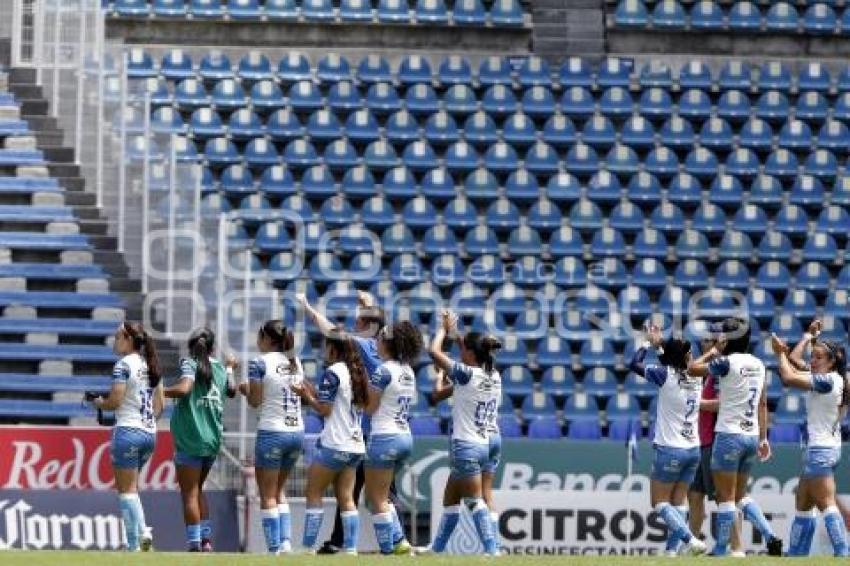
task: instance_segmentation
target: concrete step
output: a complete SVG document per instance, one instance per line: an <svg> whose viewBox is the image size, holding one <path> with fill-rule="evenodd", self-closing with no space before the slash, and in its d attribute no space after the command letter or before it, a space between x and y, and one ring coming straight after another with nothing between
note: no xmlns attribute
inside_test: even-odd
<svg viewBox="0 0 850 566"><path fill-rule="evenodd" d="M18 100L34 100L43 98L43 92L41 87L35 84L25 82L23 83L11 82L9 86L9 91L13 93Z"/></svg>
<svg viewBox="0 0 850 566"><path fill-rule="evenodd" d="M30 83L35 84L37 76L35 69L15 67L9 70L9 79L10 83L18 84L21 83Z"/></svg>
<svg viewBox="0 0 850 566"><path fill-rule="evenodd" d="M43 131L58 132L56 118L51 116L39 115L32 115L23 113L21 118L28 121L30 128L35 131Z"/></svg>
<svg viewBox="0 0 850 566"><path fill-rule="evenodd" d="M73 191L65 192L65 203L72 206L94 206L96 203L96 195L90 193Z"/></svg>
<svg viewBox="0 0 850 566"><path fill-rule="evenodd" d="M85 179L77 176L70 177L57 177L57 180L62 187L67 191L76 192L80 192L85 190Z"/></svg>
<svg viewBox="0 0 850 566"><path fill-rule="evenodd" d="M52 177L80 177L80 171L77 165L66 163L48 163L48 171Z"/></svg>
<svg viewBox="0 0 850 566"><path fill-rule="evenodd" d="M141 293L141 282L135 279L111 277L109 279L109 287L111 291L122 293Z"/></svg>
<svg viewBox="0 0 850 566"><path fill-rule="evenodd" d="M78 223L81 233L92 236L107 236L109 233L109 224L103 220L79 220Z"/></svg>
<svg viewBox="0 0 850 566"><path fill-rule="evenodd" d="M62 135L55 132L35 131L35 136L39 149L51 148L54 147L61 146L64 140Z"/></svg>
<svg viewBox="0 0 850 566"><path fill-rule="evenodd" d="M117 249L117 238L113 236L103 235L90 235L88 239L93 247L98 250L108 250L112 251Z"/></svg>
<svg viewBox="0 0 850 566"><path fill-rule="evenodd" d="M42 148L46 159L51 163L66 164L74 164L76 159L74 149L66 147L50 147Z"/></svg>
<svg viewBox="0 0 850 566"><path fill-rule="evenodd" d="M29 115L48 115L49 107L47 100L35 99L31 99L29 100L20 100L21 113Z"/></svg>

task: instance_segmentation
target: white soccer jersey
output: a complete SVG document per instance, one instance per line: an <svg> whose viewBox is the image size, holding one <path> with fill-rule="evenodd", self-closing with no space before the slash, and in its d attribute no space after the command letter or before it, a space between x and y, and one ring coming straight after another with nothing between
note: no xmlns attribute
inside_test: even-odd
<svg viewBox="0 0 850 566"><path fill-rule="evenodd" d="M502 390L501 377L499 373L494 371L491 375L491 398L488 402L488 406L492 406L494 408L489 413L488 432L495 435L500 434L499 421L498 423L499 411L502 401Z"/></svg>
<svg viewBox="0 0 850 566"><path fill-rule="evenodd" d="M263 390L263 399L258 411L258 430L282 432L295 432L302 431L304 427L301 410L301 398L291 390L290 385L303 382L304 376L300 360L296 357L293 365L284 354L277 352L272 352L250 361L248 369L249 379L253 381L261 381Z"/></svg>
<svg viewBox="0 0 850 566"><path fill-rule="evenodd" d="M699 447L700 443L697 425L699 416L699 407L702 385L701 380L689 377L671 367L648 365L644 373L647 380L659 386L654 440L654 444L667 447L687 449Z"/></svg>
<svg viewBox="0 0 850 566"><path fill-rule="evenodd" d="M479 367L471 367L454 361L447 374L454 385L452 416L452 439L485 444L489 442L489 430L493 417L497 410L498 402L494 392L501 389L501 379L499 373L495 370L489 374Z"/></svg>
<svg viewBox="0 0 850 566"><path fill-rule="evenodd" d="M113 371L113 381L123 382L126 387L124 396L119 407L115 412L117 426L141 429L152 433L156 433L156 421L153 410L153 401L154 389L150 387L148 367L144 359L137 353L126 355L115 364Z"/></svg>
<svg viewBox="0 0 850 566"><path fill-rule="evenodd" d="M353 393L350 373L345 363L337 362L326 369L319 385L318 400L323 403L332 404L332 413L324 419L324 424L320 439L322 446L339 451L360 454L366 453L361 424L362 411L353 404Z"/></svg>
<svg viewBox="0 0 850 566"><path fill-rule="evenodd" d="M766 378L765 366L759 359L749 353L736 353L728 356L718 358L709 363L709 372L716 377L719 389L719 410L715 432L756 436L760 434L758 418L759 405Z"/></svg>
<svg viewBox="0 0 850 566"><path fill-rule="evenodd" d="M411 434L408 423L410 406L416 402L415 376L411 367L393 360L385 362L379 366L370 378L370 387L379 389L382 393L378 410L371 416L371 434Z"/></svg>
<svg viewBox="0 0 850 566"><path fill-rule="evenodd" d="M841 447L841 403L844 387L844 380L837 372L831 372L826 374L812 374L812 390L807 394L806 399L808 445L814 447Z"/></svg>

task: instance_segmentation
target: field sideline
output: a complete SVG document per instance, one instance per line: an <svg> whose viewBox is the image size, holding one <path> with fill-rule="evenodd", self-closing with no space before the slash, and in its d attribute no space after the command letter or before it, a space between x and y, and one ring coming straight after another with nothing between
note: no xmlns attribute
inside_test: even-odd
<svg viewBox="0 0 850 566"><path fill-rule="evenodd" d="M583 566L629 566L691 564L696 561L712 564L778 564L782 562L782 558L752 557L745 559L673 559L661 557L570 557L564 556L528 557L506 556L501 558L436 556L418 557L381 557L366 555L357 557L317 556L296 555L276 558L257 555L229 554L196 555L184 553L165 553L135 554L102 552L28 551L0 552L0 565L50 566L95 566L120 564L124 566L162 566L166 564L217 566L241 565L254 566L292 563L314 565L361 564L373 559L387 566L420 564L426 566L434 565L447 566L477 564L527 564L537 566L561 566L565 564ZM819 556L806 559L793 559L794 566L811 566L837 560ZM843 564L847 559L840 559Z"/></svg>

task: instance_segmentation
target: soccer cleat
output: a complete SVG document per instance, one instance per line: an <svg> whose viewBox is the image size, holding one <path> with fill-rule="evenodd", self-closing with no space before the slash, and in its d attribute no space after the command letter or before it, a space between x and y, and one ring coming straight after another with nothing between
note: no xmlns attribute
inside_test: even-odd
<svg viewBox="0 0 850 566"><path fill-rule="evenodd" d="M291 541L287 540L282 543L279 550L279 554L291 554L293 550L292 551L292 546Z"/></svg>
<svg viewBox="0 0 850 566"><path fill-rule="evenodd" d="M208 553L209 553L213 552L213 547L210 539L204 538L203 540L202 538L201 548L201 552Z"/></svg>
<svg viewBox="0 0 850 566"><path fill-rule="evenodd" d="M732 558L746 558L746 553L743 551L735 551L730 554L731 559Z"/></svg>
<svg viewBox="0 0 850 566"><path fill-rule="evenodd" d="M144 552L148 552L153 550L153 546L152 527L145 527L142 534L140 538L140 550Z"/></svg>
<svg viewBox="0 0 850 566"><path fill-rule="evenodd" d="M356 549L346 549L348 550L343 550L341 553L347 556L358 556L358 553Z"/></svg>
<svg viewBox="0 0 850 566"><path fill-rule="evenodd" d="M767 543L767 550L769 556L782 556L783 541L777 537L772 537Z"/></svg>
<svg viewBox="0 0 850 566"><path fill-rule="evenodd" d="M679 550L665 550L664 552L664 556L667 557L672 558L677 557L682 553L683 553L685 549L685 545L681 546Z"/></svg>
<svg viewBox="0 0 850 566"><path fill-rule="evenodd" d="M413 551L414 555L432 555L437 554L430 545L425 546L415 547Z"/></svg>
<svg viewBox="0 0 850 566"><path fill-rule="evenodd" d="M413 552L413 548L410 544L406 539L403 539L393 547L392 555L411 555Z"/></svg>
<svg viewBox="0 0 850 566"><path fill-rule="evenodd" d="M325 542L315 553L320 555L324 555L337 554L341 549L334 545L329 542Z"/></svg>
<svg viewBox="0 0 850 566"><path fill-rule="evenodd" d="M693 537L690 542L685 545L683 549L683 554L687 556L700 556L706 554L707 550L706 544L697 538Z"/></svg>

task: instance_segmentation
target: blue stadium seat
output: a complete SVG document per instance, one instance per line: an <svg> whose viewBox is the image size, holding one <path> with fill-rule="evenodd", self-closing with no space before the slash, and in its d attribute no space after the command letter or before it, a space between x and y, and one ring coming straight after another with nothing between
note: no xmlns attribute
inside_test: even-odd
<svg viewBox="0 0 850 566"><path fill-rule="evenodd" d="M536 350L536 361L538 366L543 367L564 366L569 367L572 365L570 348L566 341L555 335L550 335L543 338L538 342Z"/></svg>
<svg viewBox="0 0 850 566"><path fill-rule="evenodd" d="M720 207L712 203L706 203L698 208L694 213L692 224L693 229L709 235L718 236L726 232L726 215ZM719 198L724 195L718 195Z"/></svg>
<svg viewBox="0 0 850 566"><path fill-rule="evenodd" d="M150 53L141 48L134 47L129 50L127 57L127 72L128 78L135 79L151 78L157 76L157 72L154 61Z"/></svg>
<svg viewBox="0 0 850 566"><path fill-rule="evenodd" d="M195 79L186 79L178 83L174 92L174 102L179 109L187 111L204 106L209 104L210 98L202 83Z"/></svg>
<svg viewBox="0 0 850 566"><path fill-rule="evenodd" d="M635 27L640 28L645 27L648 23L648 12L644 3L640 0L620 0L614 14L615 21L618 26L627 27Z"/></svg>
<svg viewBox="0 0 850 566"><path fill-rule="evenodd" d="M503 85L511 85L513 81L511 65L505 57L490 56L482 59L479 66L478 73L478 80L482 86L487 87L498 84Z"/></svg>
<svg viewBox="0 0 850 566"><path fill-rule="evenodd" d="M351 81L343 80L333 84L328 92L327 99L327 105L339 116L349 116L353 113L362 109L362 103L359 91L353 85Z"/></svg>
<svg viewBox="0 0 850 566"><path fill-rule="evenodd" d="M626 87L614 86L605 90L599 100L599 110L603 115L621 118L631 115L633 111L634 102Z"/></svg>
<svg viewBox="0 0 850 566"><path fill-rule="evenodd" d="M599 169L599 157L596 151L588 145L582 142L577 142L568 152L565 159L565 166L568 172L580 175L591 175Z"/></svg>
<svg viewBox="0 0 850 566"><path fill-rule="evenodd" d="M524 17L522 8L517 0L495 0L492 4L489 13L490 22L495 26L515 27L524 25Z"/></svg>
<svg viewBox="0 0 850 566"><path fill-rule="evenodd" d="M190 117L189 127L191 128L193 136L200 139L214 138L222 136L227 132L219 114L210 108L206 107L195 110Z"/></svg>
<svg viewBox="0 0 850 566"><path fill-rule="evenodd" d="M704 289L708 283L708 271L703 263L694 259L688 259L679 263L674 273L674 279L677 285L689 290L698 289Z"/></svg>
<svg viewBox="0 0 850 566"><path fill-rule="evenodd" d="M584 244L578 231L569 226L562 226L559 230L553 233L549 242L549 249L551 254L556 257L572 256L573 257L582 257Z"/></svg>
<svg viewBox="0 0 850 566"><path fill-rule="evenodd" d="M704 233L693 230L684 230L678 237L675 246L676 257L698 259L705 261L709 258L710 250L710 245L708 239Z"/></svg>
<svg viewBox="0 0 850 566"><path fill-rule="evenodd" d="M423 197L419 196L409 201L404 207L402 211L402 215L403 221L406 225L416 229L426 229L430 227L435 223L436 217L436 211L432 203Z"/></svg>
<svg viewBox="0 0 850 566"><path fill-rule="evenodd" d="M618 386L616 377L610 367L591 367L585 374L581 382L583 391L589 395L599 398L611 397L617 393ZM613 366L613 364L608 365Z"/></svg>
<svg viewBox="0 0 850 566"><path fill-rule="evenodd" d="M751 77L752 71L749 63L737 59L733 59L726 62L722 68L718 77L718 84L722 90L735 90L748 91L751 86Z"/></svg>
<svg viewBox="0 0 850 566"><path fill-rule="evenodd" d="M600 88L619 87L627 88L630 83L630 77L632 69L632 61L615 57L607 57L600 65L597 73L596 82Z"/></svg>
<svg viewBox="0 0 850 566"><path fill-rule="evenodd" d="M750 100L744 92L739 90L724 90L717 103L717 115L721 118L733 123L740 123L750 117L751 110Z"/></svg>
<svg viewBox="0 0 850 566"><path fill-rule="evenodd" d="M225 10L220 0L190 0L189 5L189 14L193 17L198 18L219 19L225 17Z"/></svg>
<svg viewBox="0 0 850 566"><path fill-rule="evenodd" d="M479 226L468 232L464 240L464 247L467 253L471 255L488 254L495 254L499 253L499 243L496 234L486 226Z"/></svg>
<svg viewBox="0 0 850 566"><path fill-rule="evenodd" d="M796 107L796 117L814 124L822 122L826 120L828 116L830 108L824 94L818 92L808 91L798 95ZM833 116L841 117L842 112L837 105Z"/></svg>
<svg viewBox="0 0 850 566"><path fill-rule="evenodd" d="M544 118L548 117L554 113L556 101L550 89L544 86L537 85L526 90L521 100L524 111L531 116L537 118Z"/></svg>
<svg viewBox="0 0 850 566"><path fill-rule="evenodd" d="M360 214L362 222L370 229L379 230L392 226L395 222L395 217L393 207L386 200L379 196L374 196L366 201L361 208ZM353 169L349 171L355 171L358 169ZM342 185L345 186L345 180ZM373 190L370 194L374 194Z"/></svg>
<svg viewBox="0 0 850 566"><path fill-rule="evenodd" d="M419 138L419 129L417 121L411 113L406 110L401 110L392 114L386 122L386 136L389 141L394 144L401 144L410 142ZM432 116L437 116L437 113Z"/></svg>
<svg viewBox="0 0 850 566"><path fill-rule="evenodd" d="M665 63L656 61L652 61L643 65L639 78L639 83L643 88L660 87L666 89L672 88L673 82L672 69Z"/></svg>
<svg viewBox="0 0 850 566"><path fill-rule="evenodd" d="M728 14L728 24L731 29L738 31L749 31L758 30L761 26L761 14L756 5L748 0L741 0L734 3Z"/></svg>
<svg viewBox="0 0 850 566"><path fill-rule="evenodd" d="M373 22L375 17L373 11L371 2L368 0L342 0L340 3L339 14L342 21L357 22Z"/></svg>
<svg viewBox="0 0 850 566"><path fill-rule="evenodd" d="M650 219L652 226L664 233L681 233L685 228L685 221L684 216L680 208L673 204L669 203L663 203L657 207L653 212Z"/></svg>
<svg viewBox="0 0 850 566"><path fill-rule="evenodd" d="M723 28L724 24L724 16L723 11L713 0L700 0L693 5L690 12L690 24L692 28L699 30L718 30Z"/></svg>
<svg viewBox="0 0 850 566"><path fill-rule="evenodd" d="M451 114L464 117L478 110L478 102L475 94L469 85L463 84L456 84L449 88L443 96L443 103L447 112Z"/></svg>
<svg viewBox="0 0 850 566"><path fill-rule="evenodd" d="M343 138L340 138L327 145L324 154L324 160L327 167L333 171L339 171L348 169L357 166L359 162L359 158L356 150L352 144Z"/></svg>
<svg viewBox="0 0 850 566"><path fill-rule="evenodd" d="M620 232L611 228L603 228L596 232L591 243L591 254L595 257L624 257L626 254L626 249L625 240Z"/></svg>
<svg viewBox="0 0 850 566"><path fill-rule="evenodd" d="M838 161L834 153L825 149L819 149L809 154L804 164L804 168L808 173L825 181L831 182L838 175Z"/></svg>
<svg viewBox="0 0 850 566"><path fill-rule="evenodd" d="M555 417L550 415L541 414L529 420L528 431L528 438L547 440L560 440L563 436L563 430L561 424ZM599 438L599 436L595 436L589 431L580 433L576 432L577 436L570 435L570 438L592 439Z"/></svg>
<svg viewBox="0 0 850 566"><path fill-rule="evenodd" d="M268 140L264 138L255 138L246 145L244 151L244 159L248 166L259 168L276 164L280 162L280 157L276 150L275 146Z"/></svg>
<svg viewBox="0 0 850 566"><path fill-rule="evenodd" d="M774 229L781 233L786 234L790 237L804 237L808 231L808 218L804 210L792 203L781 209L774 219Z"/></svg>
<svg viewBox="0 0 850 566"><path fill-rule="evenodd" d="M159 17L168 18L185 17L187 13L187 7L184 0L153 0L151 7L151 12L154 16Z"/></svg>
<svg viewBox="0 0 850 566"><path fill-rule="evenodd" d="M653 11L652 16L653 26L662 29L683 29L686 25L686 14L680 3L675 0L662 0L657 2Z"/></svg>
<svg viewBox="0 0 850 566"><path fill-rule="evenodd" d="M379 0L377 8L377 12L378 20L383 23L411 23L411 18L409 8L407 3L400 0Z"/></svg>
<svg viewBox="0 0 850 566"><path fill-rule="evenodd" d="M799 25L799 15L794 7L788 2L781 1L772 4L766 14L765 19L765 27L768 31L791 32L797 32Z"/></svg>
<svg viewBox="0 0 850 566"><path fill-rule="evenodd" d="M644 224L644 216L642 210L631 202L627 200L623 200L612 209L609 219L611 227L626 234L638 232L641 230Z"/></svg>
<svg viewBox="0 0 850 566"><path fill-rule="evenodd" d="M451 199L455 196L455 183L453 178L449 172L444 168L434 168L423 176L420 184L422 194L427 198L433 202L440 203L445 202Z"/></svg>
<svg viewBox="0 0 850 566"><path fill-rule="evenodd" d="M829 291L830 281L830 274L827 268L821 262L806 262L798 270L795 276L797 289L807 290L820 297L824 295ZM807 318L813 318L813 314Z"/></svg>
<svg viewBox="0 0 850 566"><path fill-rule="evenodd" d="M560 82L563 87L571 87L575 86L591 88L595 84L593 71L590 62L580 57L570 57L563 62L560 71Z"/></svg>
<svg viewBox="0 0 850 566"><path fill-rule="evenodd" d="M594 114L596 105L594 97L587 88L579 86L572 86L563 93L561 100L561 107L564 114L569 117L582 119Z"/></svg>
<svg viewBox="0 0 850 566"><path fill-rule="evenodd" d="M465 139L471 144L479 147L488 146L498 141L498 136L496 124L492 117L484 111L479 111L472 114L466 118L463 129Z"/></svg>
<svg viewBox="0 0 850 566"><path fill-rule="evenodd" d="M382 185L384 194L388 199L393 200L407 201L417 195L416 184L415 178L411 170L403 166L392 168L385 173L383 178Z"/></svg>
<svg viewBox="0 0 850 566"><path fill-rule="evenodd" d="M354 221L354 210L350 203L344 198L340 196L332 196L325 201L320 210L319 214L327 227L340 228L347 226Z"/></svg>
<svg viewBox="0 0 850 566"><path fill-rule="evenodd" d="M631 392L620 392L609 398L605 405L606 417L610 424L614 421L622 421L635 420L640 418L640 406L638 401Z"/></svg>
<svg viewBox="0 0 850 566"><path fill-rule="evenodd" d="M282 109L273 113L266 122L266 131L274 141L292 141L303 136L305 131L303 126L295 113L289 109Z"/></svg>
<svg viewBox="0 0 850 566"><path fill-rule="evenodd" d="M817 140L818 146L824 148L835 151L847 147L847 144L850 143L850 131L845 124L837 120L830 119L823 124L818 133Z"/></svg>
<svg viewBox="0 0 850 566"><path fill-rule="evenodd" d="M680 96L679 103L679 115L683 117L698 120L704 120L710 117L712 109L712 103L707 93L702 90L696 89L689 89ZM671 105L668 112L666 105L660 104L652 109L655 114L661 116L667 116L673 110ZM718 114L722 117L725 93L720 99L718 106ZM656 95L661 102L666 96L660 93ZM644 103L640 107L644 109Z"/></svg>
<svg viewBox="0 0 850 566"><path fill-rule="evenodd" d="M689 121L685 120L678 116L674 116L665 122L659 132L661 144L674 149L685 149L694 144L695 140L694 130Z"/></svg>
<svg viewBox="0 0 850 566"><path fill-rule="evenodd" d="M418 140L406 146L402 156L402 161L406 167L415 172L420 172L429 170L438 166L437 156L434 150L427 141Z"/></svg>
<svg viewBox="0 0 850 566"><path fill-rule="evenodd" d="M339 243L340 249L349 254L354 254L364 252L372 252L375 247L372 236L367 227L361 224L350 224L342 229L339 235Z"/></svg>
<svg viewBox="0 0 850 566"><path fill-rule="evenodd" d="M709 149L702 147L697 147L689 152L685 160L684 166L686 171L691 174L700 179L712 179L717 174L719 163L715 154Z"/></svg>
<svg viewBox="0 0 850 566"><path fill-rule="evenodd" d="M832 205L823 208L818 216L816 224L816 230L820 232L824 232L842 240L845 239L850 231L850 215L844 207L836 205Z"/></svg>
<svg viewBox="0 0 850 566"><path fill-rule="evenodd" d="M502 136L505 142L515 147L526 147L534 143L537 138L537 132L533 121L525 114L521 112L517 112L507 117L503 123Z"/></svg>
<svg viewBox="0 0 850 566"><path fill-rule="evenodd" d="M445 3L441 0L417 0L415 11L415 15L417 23L425 23L435 25L444 25L448 24L449 16Z"/></svg>
<svg viewBox="0 0 850 566"><path fill-rule="evenodd" d="M761 265L756 276L756 287L775 293L783 293L788 289L791 279L790 273L785 265L776 261L769 261Z"/></svg>
<svg viewBox="0 0 850 566"><path fill-rule="evenodd" d="M478 163L480 158L476 149L466 142L462 140L451 144L446 151L443 159L446 167L451 173L459 173L474 172L478 167Z"/></svg>
<svg viewBox="0 0 850 566"><path fill-rule="evenodd" d="M655 131L651 122L642 116L636 115L628 119L624 125L620 133L620 137L623 144L632 148L641 149L646 149L655 145Z"/></svg>
<svg viewBox="0 0 850 566"><path fill-rule="evenodd" d="M458 0L453 4L452 19L456 25L469 26L482 26L486 24L486 19L487 15L483 3L479 0Z"/></svg>
<svg viewBox="0 0 850 566"><path fill-rule="evenodd" d="M757 251L757 255L760 260L775 260L786 261L790 258L792 247L790 240L785 234L775 231L767 231L761 240Z"/></svg>
<svg viewBox="0 0 850 566"><path fill-rule="evenodd" d="M469 60L465 57L461 55L450 55L442 60L438 69L437 76L438 82L445 86L454 85L469 85L472 81L473 74Z"/></svg>
<svg viewBox="0 0 850 566"><path fill-rule="evenodd" d="M752 258L753 250L753 244L748 234L735 230L725 232L718 249L718 256L722 259L734 259L747 261Z"/></svg>
<svg viewBox="0 0 850 566"><path fill-rule="evenodd" d="M558 172L559 162L559 158L558 154L553 147L542 141L536 141L528 150L525 156L524 162L527 169L533 173L544 175L550 175Z"/></svg>
<svg viewBox="0 0 850 566"><path fill-rule="evenodd" d="M192 59L186 52L181 49L171 49L164 54L159 69L159 74L169 80L176 81L195 77Z"/></svg>
<svg viewBox="0 0 850 566"><path fill-rule="evenodd" d="M396 90L390 83L384 82L376 82L370 86L366 94L365 103L367 108L377 115L381 116L391 114L401 109L402 105L401 101Z"/></svg>
<svg viewBox="0 0 850 566"><path fill-rule="evenodd" d="M369 144L366 148L363 154L363 161L372 171L384 171L393 168L399 164L399 158L393 146L382 138Z"/></svg>
<svg viewBox="0 0 850 566"><path fill-rule="evenodd" d="M520 84L524 87L539 85L549 85L551 82L551 71L547 62L534 54L523 59L517 70L517 78Z"/></svg>
<svg viewBox="0 0 850 566"><path fill-rule="evenodd" d="M323 108L323 103L321 93L313 83L305 80L302 80L295 83L289 88L288 95L289 104L297 111L310 112Z"/></svg>
<svg viewBox="0 0 850 566"><path fill-rule="evenodd" d="M348 137L355 142L366 143L377 141L380 136L378 121L372 113L367 109L363 108L350 115L346 121L345 130Z"/></svg>
<svg viewBox="0 0 850 566"><path fill-rule="evenodd" d="M513 202L518 203L531 203L538 200L540 192L536 177L523 167L510 174L504 184L505 188L505 196Z"/></svg>
<svg viewBox="0 0 850 566"><path fill-rule="evenodd" d="M369 84L382 82L387 83L393 81L393 75L389 63L381 56L377 54L371 54L361 59L357 68L356 75L359 80L365 83ZM383 4L378 7L379 13L379 18L383 18L380 13L384 7ZM407 17L407 6L403 5L403 14ZM401 9L401 3L397 4Z"/></svg>
<svg viewBox="0 0 850 566"><path fill-rule="evenodd" d="M585 199L581 199L572 206L569 217L570 221L570 225L582 232L594 232L603 226L603 217L600 208L592 201Z"/></svg>
<svg viewBox="0 0 850 566"><path fill-rule="evenodd" d="M444 209L443 214L444 222L451 227L464 231L477 225L478 223L477 210L473 204L465 197L458 197L450 202Z"/></svg>
<svg viewBox="0 0 850 566"><path fill-rule="evenodd" d="M555 366L547 369L543 374L541 381L541 389L548 394L557 398L564 398L574 393L575 389L575 379L569 368L562 366Z"/></svg>
<svg viewBox="0 0 850 566"><path fill-rule="evenodd" d="M666 259L668 253L667 248L668 244L664 234L653 228L645 228L639 232L634 241L633 250L636 256L642 258Z"/></svg>
<svg viewBox="0 0 850 566"><path fill-rule="evenodd" d="M512 256L516 257L524 255L537 254L543 246L538 232L529 226L520 226L511 231L507 244L508 253ZM543 268L541 267L539 273L543 273Z"/></svg>
<svg viewBox="0 0 850 566"><path fill-rule="evenodd" d="M395 256L390 264L389 271L392 282L401 288L406 288L415 285L424 281L425 271L420 261L415 255L409 253L405 253L400 255Z"/></svg>
<svg viewBox="0 0 850 566"><path fill-rule="evenodd" d="M427 140L432 144L439 147L460 140L460 133L455 119L443 110L432 115L425 124L424 133Z"/></svg>
<svg viewBox="0 0 850 566"><path fill-rule="evenodd" d="M680 165L677 155L671 150L663 146L659 146L649 152L644 161L644 166L646 171L662 179L668 178L679 171Z"/></svg>
<svg viewBox="0 0 850 566"><path fill-rule="evenodd" d="M711 70L705 63L697 59L690 60L681 67L679 73L679 85L682 90L695 89L710 89L713 84L713 80Z"/></svg>
<svg viewBox="0 0 850 566"><path fill-rule="evenodd" d="M803 28L807 34L820 35L829 35L835 33L838 24L838 20L835 12L832 7L824 3L818 3L808 7L803 17Z"/></svg>
<svg viewBox="0 0 850 566"><path fill-rule="evenodd" d="M568 173L562 172L552 176L547 184L546 193L549 199L556 203L562 204L574 202L581 197L582 189L576 177Z"/></svg>
<svg viewBox="0 0 850 566"><path fill-rule="evenodd" d="M415 250L415 242L414 237L411 231L404 223L395 224L388 228L383 232L381 240L383 249L386 253L393 254L399 254L411 252Z"/></svg>
<svg viewBox="0 0 850 566"><path fill-rule="evenodd" d="M729 151L732 147L733 137L733 131L728 122L721 118L716 117L712 117L704 123L700 131L700 144L705 146L713 150Z"/></svg>
<svg viewBox="0 0 850 566"><path fill-rule="evenodd" d="M255 82L275 79L275 74L271 62L267 56L260 51L252 50L240 59L237 68L237 73L244 81Z"/></svg>
<svg viewBox="0 0 850 566"><path fill-rule="evenodd" d="M609 118L597 114L585 123L582 133L582 141L594 148L607 149L616 143L616 131L612 122Z"/></svg>
<svg viewBox="0 0 850 566"><path fill-rule="evenodd" d="M621 193L623 189L616 175L607 170L601 170L591 177L587 184L587 195L593 202L604 203L610 203L619 202Z"/></svg>
<svg viewBox="0 0 850 566"><path fill-rule="evenodd" d="M617 362L613 346L610 342L601 336L595 336L583 343L580 350L579 357L579 362L582 366L594 368L594 372L601 368L614 368ZM599 395L596 391L596 383L590 384L586 382L588 376L585 376L584 389L589 393Z"/></svg>
<svg viewBox="0 0 850 566"><path fill-rule="evenodd" d="M319 81L325 83L336 83L342 81L349 81L353 78L350 64L346 58L335 52L331 52L322 57L318 62L316 68L316 75ZM341 15L345 12L345 7L340 8ZM368 3L363 4L368 6Z"/></svg>
<svg viewBox="0 0 850 566"><path fill-rule="evenodd" d="M309 142L304 139L295 139L287 144L284 149L283 155L284 159L288 166L292 167L296 170L300 170L318 164L319 158L314 146Z"/></svg>
<svg viewBox="0 0 850 566"><path fill-rule="evenodd" d="M465 177L464 184L464 191L467 198L474 202L491 202L497 195L499 183L495 175L487 169L483 168L478 168L471 172Z"/></svg>
<svg viewBox="0 0 850 566"><path fill-rule="evenodd" d="M457 250L458 243L454 234L449 228L444 225L439 224L430 228L423 237L422 242L422 249L425 254L431 256L436 256L442 254L447 254Z"/></svg>
<svg viewBox="0 0 850 566"><path fill-rule="evenodd" d="M587 274L585 266L578 257L561 257L555 264L553 282L560 287L567 288L576 288L583 287L587 282Z"/></svg>

